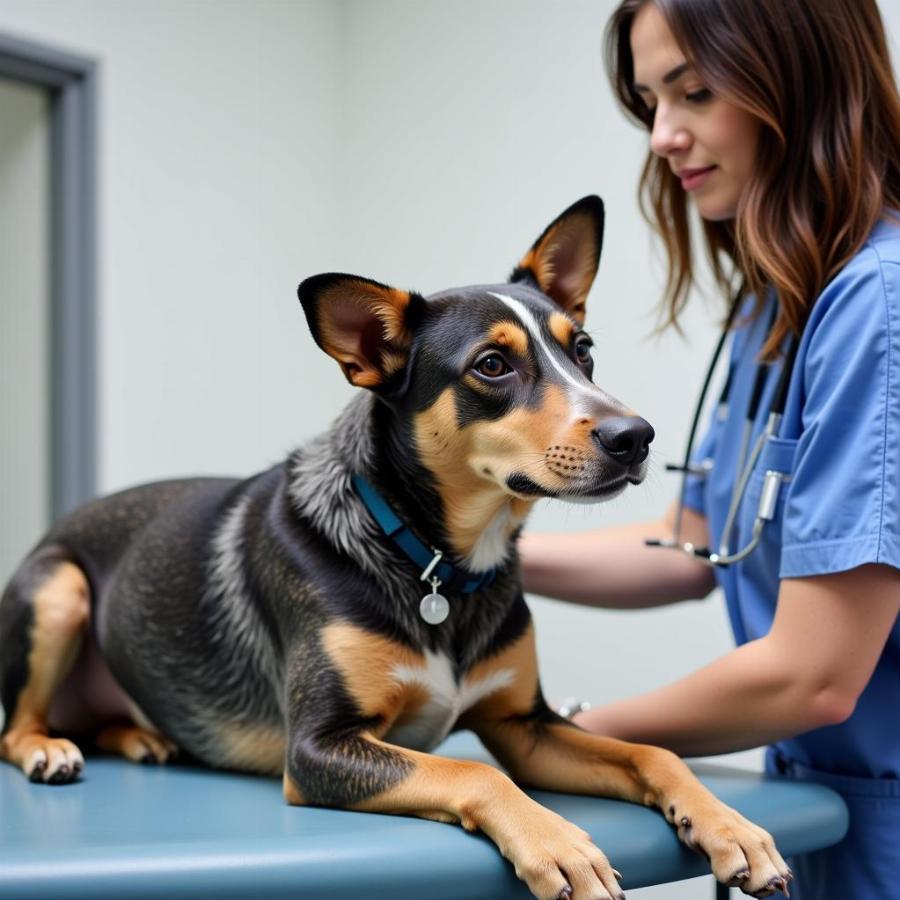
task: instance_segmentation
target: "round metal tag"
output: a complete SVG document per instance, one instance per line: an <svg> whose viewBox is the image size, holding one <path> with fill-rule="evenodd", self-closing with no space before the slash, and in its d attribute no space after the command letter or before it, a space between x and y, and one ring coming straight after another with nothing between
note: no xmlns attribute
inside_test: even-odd
<svg viewBox="0 0 900 900"><path fill-rule="evenodd" d="M445 621L449 614L449 601L442 595L434 592L423 597L419 609L421 617L429 624L436 625Z"/></svg>

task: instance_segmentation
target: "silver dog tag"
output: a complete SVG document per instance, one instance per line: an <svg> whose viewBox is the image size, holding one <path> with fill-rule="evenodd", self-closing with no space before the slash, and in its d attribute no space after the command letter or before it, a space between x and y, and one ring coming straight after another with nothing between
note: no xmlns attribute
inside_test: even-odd
<svg viewBox="0 0 900 900"><path fill-rule="evenodd" d="M419 609L421 616L426 623L433 625L437 625L445 621L449 614L449 602L445 597L437 592L437 588L441 583L438 578L431 579L432 593L426 595L422 598Z"/></svg>

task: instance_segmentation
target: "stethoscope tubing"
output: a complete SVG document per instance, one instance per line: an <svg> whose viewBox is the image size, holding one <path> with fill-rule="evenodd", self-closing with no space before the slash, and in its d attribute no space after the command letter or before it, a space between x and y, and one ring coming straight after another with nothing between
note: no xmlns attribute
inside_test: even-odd
<svg viewBox="0 0 900 900"><path fill-rule="evenodd" d="M680 472L682 476L672 538L667 540L646 540L647 545L677 549L712 567L726 567L746 559L759 544L766 523L773 518L781 486L787 479L783 473L772 471L765 474L764 483L750 539L745 546L731 553L730 540L748 483L766 443L779 433L800 338L792 334L787 347L765 426L751 448L751 439L769 369L768 362L760 362L757 367L747 413L743 425L735 479L717 553L682 541L680 537L685 505L687 480L690 475L707 477L711 469L711 463L692 464L691 459L697 429L711 382L734 318L744 295L743 287L736 295L707 371L694 414L682 466L667 465L667 470ZM720 420L727 417L732 375L730 370L717 405L717 416ZM766 334L771 331L778 309L776 304L771 315Z"/></svg>

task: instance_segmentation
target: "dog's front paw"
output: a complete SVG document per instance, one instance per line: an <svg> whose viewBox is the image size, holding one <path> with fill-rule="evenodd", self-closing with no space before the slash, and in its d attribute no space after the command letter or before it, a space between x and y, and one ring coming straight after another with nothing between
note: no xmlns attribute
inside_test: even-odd
<svg viewBox="0 0 900 900"><path fill-rule="evenodd" d="M709 858L713 874L722 883L740 888L744 893L758 898L767 897L779 892L787 896L793 875L778 851L771 836L764 830L721 802L714 799L693 810L689 803L680 807L673 803L666 811L666 818L676 826L679 838L689 847L702 853Z"/></svg>
<svg viewBox="0 0 900 900"><path fill-rule="evenodd" d="M78 747L67 739L49 737L41 732L21 735L7 735L4 742L2 756L21 768L30 781L35 783L64 784L78 780L84 768L84 759Z"/></svg>
<svg viewBox="0 0 900 900"><path fill-rule="evenodd" d="M611 866L605 855L594 845L589 834L557 814L529 800L529 805L509 816L509 831L493 835L502 853L513 865L517 876L525 882L535 897L545 900L625 900L618 881L621 877Z"/></svg>

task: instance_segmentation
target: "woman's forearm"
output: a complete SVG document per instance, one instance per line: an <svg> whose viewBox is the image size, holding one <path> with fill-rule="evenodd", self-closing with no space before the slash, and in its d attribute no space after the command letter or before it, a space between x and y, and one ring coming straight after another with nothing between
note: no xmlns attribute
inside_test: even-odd
<svg viewBox="0 0 900 900"><path fill-rule="evenodd" d="M626 740L663 746L683 756L700 756L737 751L766 744L828 723L829 718L836 718L826 698L818 698L806 679L798 677L771 643L764 638L744 645L692 674L658 690L580 714L574 719L582 728Z"/></svg>
<svg viewBox="0 0 900 900"><path fill-rule="evenodd" d="M666 519L573 534L524 533L518 542L525 591L563 600L612 608L636 608L649 607L706 596L715 584L711 570L675 550L646 547L645 539L671 536L671 523ZM689 511L685 518L686 530L681 537L701 545L705 538L705 521Z"/></svg>
<svg viewBox="0 0 900 900"><path fill-rule="evenodd" d="M622 739L657 744L687 756L730 752L764 744L848 719L871 676L900 614L900 574L891 566L871 564L844 572L782 581L774 620L768 634L739 648L664 688L582 714L575 719L582 727Z"/></svg>

